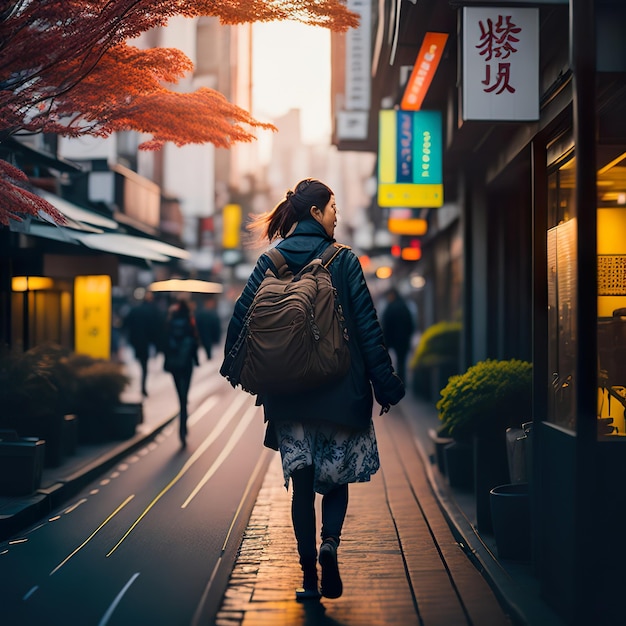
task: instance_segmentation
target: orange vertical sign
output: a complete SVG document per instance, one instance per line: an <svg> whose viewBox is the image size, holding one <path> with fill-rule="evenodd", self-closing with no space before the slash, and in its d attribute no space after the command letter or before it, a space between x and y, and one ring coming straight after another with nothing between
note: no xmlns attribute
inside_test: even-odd
<svg viewBox="0 0 626 626"><path fill-rule="evenodd" d="M429 88L439 63L449 34L428 32L426 34L416 60L402 99L401 104L401 110L419 110L426 94Z"/></svg>

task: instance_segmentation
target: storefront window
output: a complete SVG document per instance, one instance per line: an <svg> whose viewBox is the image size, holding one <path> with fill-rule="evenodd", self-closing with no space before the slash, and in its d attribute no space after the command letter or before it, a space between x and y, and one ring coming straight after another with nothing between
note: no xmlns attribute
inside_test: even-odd
<svg viewBox="0 0 626 626"><path fill-rule="evenodd" d="M574 199L575 177L575 158L570 158L556 167L549 177L548 210L549 225L547 245L548 251L548 313L549 335L548 355L549 373L549 390L548 421L571 430L575 430L576 422L575 380L576 366L576 287L576 256L577 252L576 229L576 215Z"/></svg>
<svg viewBox="0 0 626 626"><path fill-rule="evenodd" d="M598 435L601 440L607 440L626 435L624 414L626 407L626 192L626 150L600 147L598 151L600 167L597 180L598 194L597 212L598 296Z"/></svg>

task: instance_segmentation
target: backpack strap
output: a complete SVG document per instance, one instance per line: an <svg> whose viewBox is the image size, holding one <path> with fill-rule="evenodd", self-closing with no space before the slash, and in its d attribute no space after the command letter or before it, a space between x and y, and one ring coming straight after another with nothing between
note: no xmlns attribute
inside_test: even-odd
<svg viewBox="0 0 626 626"><path fill-rule="evenodd" d="M350 249L350 246L345 245L337 242L333 242L326 248L320 258L323 266L328 268L332 262L340 253L344 249Z"/></svg>
<svg viewBox="0 0 626 626"><path fill-rule="evenodd" d="M275 276L280 277L290 273L290 271L284 256L276 247L268 249L265 253L270 259L276 269Z"/></svg>
<svg viewBox="0 0 626 626"><path fill-rule="evenodd" d="M275 246L266 251L265 253L274 265L276 269L276 276L281 277L291 273L284 256ZM321 262L324 267L328 268L332 262L343 249L350 249L350 246L334 242L325 249L320 258Z"/></svg>

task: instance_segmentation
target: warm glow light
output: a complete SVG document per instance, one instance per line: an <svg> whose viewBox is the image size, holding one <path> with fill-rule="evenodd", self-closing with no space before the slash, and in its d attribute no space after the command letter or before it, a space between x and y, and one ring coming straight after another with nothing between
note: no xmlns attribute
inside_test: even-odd
<svg viewBox="0 0 626 626"><path fill-rule="evenodd" d="M420 275L413 275L410 279L410 284L412 288L417 289L421 289L425 286L425 282L426 282L424 277Z"/></svg>
<svg viewBox="0 0 626 626"><path fill-rule="evenodd" d="M426 234L428 226L427 220L418 218L405 219L401 218L390 217L388 220L388 229L392 234L411 235L422 235Z"/></svg>
<svg viewBox="0 0 626 626"><path fill-rule="evenodd" d="M360 263L363 270L367 270L370 266L371 264L371 260L369 256L367 255L361 255L359 258Z"/></svg>
<svg viewBox="0 0 626 626"><path fill-rule="evenodd" d="M421 248L407 247L409 248L403 248L401 256L403 260L408 261L418 261L421 257Z"/></svg>
<svg viewBox="0 0 626 626"><path fill-rule="evenodd" d="M626 158L626 152L624 152L617 157L599 170L598 171L598 175L601 175L607 172L612 168L617 165L623 160Z"/></svg>
<svg viewBox="0 0 626 626"><path fill-rule="evenodd" d="M386 279L390 278L393 272L392 268L387 266L380 266L376 271L376 277L380 279Z"/></svg>
<svg viewBox="0 0 626 626"><path fill-rule="evenodd" d="M211 294L222 293L223 289L222 285L218 283L192 279L172 279L155 282L148 286L148 290L156 292L172 292L195 293L207 293Z"/></svg>
<svg viewBox="0 0 626 626"><path fill-rule="evenodd" d="M53 287L54 283L53 279L45 277L27 276L18 276L12 278L12 291L17 292L32 291L50 289Z"/></svg>

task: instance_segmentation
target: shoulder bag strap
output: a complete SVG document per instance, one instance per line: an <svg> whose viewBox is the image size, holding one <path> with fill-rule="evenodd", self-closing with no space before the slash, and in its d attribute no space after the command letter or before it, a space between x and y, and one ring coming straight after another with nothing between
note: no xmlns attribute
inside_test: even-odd
<svg viewBox="0 0 626 626"><path fill-rule="evenodd" d="M278 249L274 247L266 251L265 254L269 257L271 261L274 265L276 269L276 276L281 277L291 273L288 266L284 256Z"/></svg>
<svg viewBox="0 0 626 626"><path fill-rule="evenodd" d="M333 242L326 248L320 258L323 266L328 268L332 262L339 254L343 249L350 249L350 246L335 242Z"/></svg>

